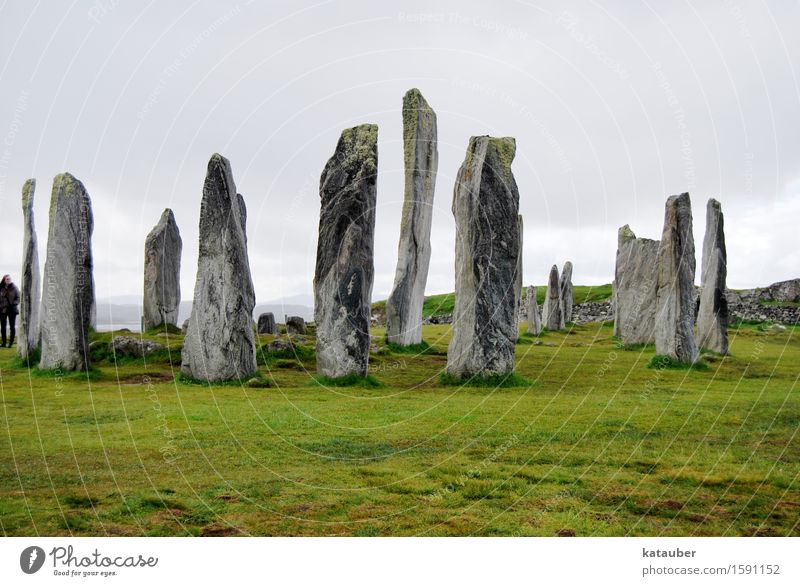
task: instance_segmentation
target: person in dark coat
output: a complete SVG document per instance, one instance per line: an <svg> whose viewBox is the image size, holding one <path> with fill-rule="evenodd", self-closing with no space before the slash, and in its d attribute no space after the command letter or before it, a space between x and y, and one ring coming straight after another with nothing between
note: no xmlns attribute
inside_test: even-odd
<svg viewBox="0 0 800 586"><path fill-rule="evenodd" d="M9 349L13 345L15 338L15 325L16 317L19 312L20 295L19 290L13 282L10 275L4 275L0 287L0 328L2 335L2 347L6 347L6 327L8 322L9 328L9 338L8 345Z"/></svg>

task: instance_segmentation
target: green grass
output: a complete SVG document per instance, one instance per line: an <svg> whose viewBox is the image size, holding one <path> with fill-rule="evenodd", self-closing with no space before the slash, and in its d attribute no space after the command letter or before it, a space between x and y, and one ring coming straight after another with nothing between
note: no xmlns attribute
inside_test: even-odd
<svg viewBox="0 0 800 586"><path fill-rule="evenodd" d="M456 377L447 373L440 374L439 379L439 383L444 386L462 386L492 388L504 388L529 387L533 385L533 382L526 379L513 372L505 375L477 375L470 377Z"/></svg>
<svg viewBox="0 0 800 586"><path fill-rule="evenodd" d="M667 355L654 355L647 364L647 368L654 369L688 370L708 370L709 366L700 359L693 363L685 363Z"/></svg>
<svg viewBox="0 0 800 586"><path fill-rule="evenodd" d="M760 301L759 304L764 306L781 307L800 307L800 302L784 301Z"/></svg>
<svg viewBox="0 0 800 586"><path fill-rule="evenodd" d="M547 334L540 344L518 344L515 374L536 384L503 388L440 384L451 329L448 325L425 326L423 334L434 353L372 353L369 372L382 386L317 384L313 355L260 361L261 378L275 386L257 389L246 384L192 385L175 380L180 365L166 361L99 361L94 378L82 373L60 377L13 363L15 349L0 349L0 533L10 536L169 535L534 535L623 536L799 535L800 459L798 368L800 361L800 326L782 331L743 323L731 329L731 355L710 361L705 370L646 367L656 350L620 351L610 325L587 325ZM168 345L177 351L183 341L178 334ZM376 341L384 339L384 328L373 328Z"/></svg>
<svg viewBox="0 0 800 586"><path fill-rule="evenodd" d="M415 355L435 353L435 349L427 342L423 340L422 342L405 346L390 342L385 344L388 352L395 354L408 354Z"/></svg>
<svg viewBox="0 0 800 586"><path fill-rule="evenodd" d="M328 387L351 387L378 388L384 385L375 377L371 375L364 376L356 375L347 375L339 377L317 376L313 377L314 382L319 386Z"/></svg>

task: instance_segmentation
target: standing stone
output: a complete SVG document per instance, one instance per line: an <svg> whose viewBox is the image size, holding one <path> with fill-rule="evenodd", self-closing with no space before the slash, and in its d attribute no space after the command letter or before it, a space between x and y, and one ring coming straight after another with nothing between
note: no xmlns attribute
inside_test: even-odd
<svg viewBox="0 0 800 586"><path fill-rule="evenodd" d="M535 286L532 285L528 287L527 308L527 332L533 335L539 335L542 330L542 326L537 299L537 290Z"/></svg>
<svg viewBox="0 0 800 586"><path fill-rule="evenodd" d="M514 371L516 331L515 298L516 276L520 242L517 223L519 194L511 166L515 156L516 144L514 138L471 137L464 162L457 173L452 208L456 224L455 276L455 302L452 337L448 351L447 374L459 379L475 376L505 375Z"/></svg>
<svg viewBox="0 0 800 586"><path fill-rule="evenodd" d="M287 334L297 334L304 335L306 332L306 326L305 322L303 318L298 316L291 316L286 319L286 330Z"/></svg>
<svg viewBox="0 0 800 586"><path fill-rule="evenodd" d="M668 197L666 204L664 225L658 257L658 273L656 305L656 354L668 356L682 363L695 363L699 355L694 333L695 299L694 281L695 275L695 249L693 239L691 205L689 193Z"/></svg>
<svg viewBox="0 0 800 586"><path fill-rule="evenodd" d="M724 233L724 220L720 202L712 198L707 202L706 229L703 244L700 305L697 323L699 346L721 354L728 354L728 343L727 328L729 315L726 295L727 257Z"/></svg>
<svg viewBox="0 0 800 586"><path fill-rule="evenodd" d="M42 346L40 368L73 371L87 370L89 364L88 339L91 326L94 297L93 264L91 246L93 219L90 199L83 184L69 173L62 173L54 178L51 198L47 250L43 283L43 295L41 307L41 330Z"/></svg>
<svg viewBox="0 0 800 586"><path fill-rule="evenodd" d="M519 237L517 263L515 273L514 287L515 303L515 326L516 330L515 341L519 339L520 313L522 297L523 251L523 219L522 215L517 215L517 226Z"/></svg>
<svg viewBox="0 0 800 586"><path fill-rule="evenodd" d="M158 223L148 235L145 241L144 285L143 308L143 329L148 330L166 324L177 326L180 301L180 268L182 248L182 242L172 209L165 209Z"/></svg>
<svg viewBox="0 0 800 586"><path fill-rule="evenodd" d="M564 328L565 324L564 318L563 301L561 297L561 290L559 278L559 274L557 266L553 264L549 276L547 290L542 310L542 320L544 329L552 331L556 331Z"/></svg>
<svg viewBox="0 0 800 586"><path fill-rule="evenodd" d="M563 319L565 324L572 322L573 296L572 274L573 268L571 261L567 261L564 265L562 271L559 284L563 310Z"/></svg>
<svg viewBox="0 0 800 586"><path fill-rule="evenodd" d="M199 246L198 267L191 313L183 347L181 373L194 379L216 382L248 379L257 372L254 331L252 314L255 303L255 297L246 246L244 200L237 193L229 160L215 153L209 161L203 191L199 227Z"/></svg>
<svg viewBox="0 0 800 586"><path fill-rule="evenodd" d="M258 334L270 334L274 335L278 333L278 329L276 323L274 315L272 312L267 312L259 315L257 325L257 330Z"/></svg>
<svg viewBox="0 0 800 586"><path fill-rule="evenodd" d="M614 335L620 338L625 345L641 344L651 344L655 342L656 297L658 272L658 254L660 241L637 237L627 224L618 230L618 247L616 256L615 275L613 286Z"/></svg>
<svg viewBox="0 0 800 586"><path fill-rule="evenodd" d="M436 115L417 89L411 89L405 95L403 101L403 128L405 171L405 187L397 265L393 289L386 303L387 337L389 342L404 346L422 342L422 311L431 253L430 236L433 211L434 190L438 164Z"/></svg>
<svg viewBox="0 0 800 586"><path fill-rule="evenodd" d="M23 253L19 315L20 323L17 354L23 360L27 360L40 344L39 308L41 291L41 282L38 252L38 241L35 227L33 206L36 183L35 179L29 179L24 184L22 194L22 202L24 229L23 240Z"/></svg>
<svg viewBox="0 0 800 586"><path fill-rule="evenodd" d="M374 269L373 255L378 154L377 149L377 125L366 124L342 131L334 154L326 164L320 179L321 210L314 282L317 372L322 376L337 377L367 374L370 343L369 327Z"/></svg>

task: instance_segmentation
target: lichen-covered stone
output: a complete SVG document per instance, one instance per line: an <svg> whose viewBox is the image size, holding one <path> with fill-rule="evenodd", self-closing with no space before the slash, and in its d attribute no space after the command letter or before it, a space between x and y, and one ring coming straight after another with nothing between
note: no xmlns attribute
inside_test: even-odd
<svg viewBox="0 0 800 586"><path fill-rule="evenodd" d="M568 323L572 322L573 296L572 274L573 268L571 261L567 261L563 267L559 283L564 315L564 322Z"/></svg>
<svg viewBox="0 0 800 586"><path fill-rule="evenodd" d="M614 333L625 345L640 344L650 344L655 342L656 295L657 289L659 241L643 238L637 238L629 226L625 225L619 229L613 290Z"/></svg>
<svg viewBox="0 0 800 586"><path fill-rule="evenodd" d="M266 312L259 315L257 325L257 334L270 334L274 335L278 333L278 329L273 312Z"/></svg>
<svg viewBox="0 0 800 586"><path fill-rule="evenodd" d="M183 346L181 373L194 379L216 382L239 380L246 381L255 374L257 370L252 312L255 304L255 298L246 245L244 200L237 192L229 160L215 153L209 161L204 185L200 215L198 267L191 314Z"/></svg>
<svg viewBox="0 0 800 586"><path fill-rule="evenodd" d="M707 202L706 228L703 244L700 303L697 321L699 346L721 354L727 354L729 349L727 329L729 316L726 295L727 257L724 232L724 220L720 202L712 198Z"/></svg>
<svg viewBox="0 0 800 586"><path fill-rule="evenodd" d="M25 182L22 192L23 227L23 253L19 313L20 322L17 355L26 361L40 344L40 323L39 319L41 286L41 281L38 251L38 240L35 227L33 206L36 183L35 179L30 179Z"/></svg>
<svg viewBox="0 0 800 586"><path fill-rule="evenodd" d="M523 251L523 234L524 228L522 215L517 215L517 227L519 238L517 262L515 273L514 287L515 303L514 313L516 322L515 324L516 332L515 340L519 339L520 319L520 310L522 297Z"/></svg>
<svg viewBox="0 0 800 586"><path fill-rule="evenodd" d="M378 155L377 150L377 125L366 124L342 131L334 154L327 163L322 173L320 183L321 210L314 282L317 372L324 376L367 375L370 343L369 327L374 268L374 236Z"/></svg>
<svg viewBox="0 0 800 586"><path fill-rule="evenodd" d="M83 184L69 173L62 173L54 177L49 214L49 227L41 309L41 331L42 345L40 368L70 371L86 370L89 365L89 353L88 348L94 298L93 265L91 243L93 220L90 198Z"/></svg>
<svg viewBox="0 0 800 586"><path fill-rule="evenodd" d="M144 271L143 326L145 330L168 324L177 326L179 306L181 301L180 282L180 268L182 248L182 242L172 209L165 209L156 225L147 236L145 242Z"/></svg>
<svg viewBox="0 0 800 586"><path fill-rule="evenodd" d="M416 88L407 92L403 100L403 129L405 164L405 187L397 265L393 289L386 303L387 337L390 342L402 345L416 344L422 341L422 311L431 253L430 236L433 211L434 190L438 164L437 135L437 122L435 113Z"/></svg>
<svg viewBox="0 0 800 586"><path fill-rule="evenodd" d="M306 333L306 326L305 322L303 318L299 316L289 316L286 321L286 330L287 334L301 334L301 335Z"/></svg>
<svg viewBox="0 0 800 586"><path fill-rule="evenodd" d="M658 258L658 285L656 301L656 354L667 356L684 363L693 363L697 361L699 353L694 334L695 302L694 280L695 276L695 250L693 238L691 204L688 193L669 197L666 204L664 225Z"/></svg>
<svg viewBox="0 0 800 586"><path fill-rule="evenodd" d="M564 328L565 326L563 301L561 297L561 290L558 269L556 265L553 265L549 274L547 290L542 310L542 324L544 329L552 331L556 331Z"/></svg>
<svg viewBox="0 0 800 586"><path fill-rule="evenodd" d="M520 242L517 219L520 195L511 168L516 148L514 138L471 137L465 160L458 172L455 185L452 208L456 223L455 302L452 338L448 350L447 373L456 378L508 374L514 370L516 332L515 299L514 292Z"/></svg>
<svg viewBox="0 0 800 586"><path fill-rule="evenodd" d="M542 330L542 326L537 299L537 288L531 284L528 288L527 299L527 332L533 335L539 335Z"/></svg>
<svg viewBox="0 0 800 586"><path fill-rule="evenodd" d="M115 357L127 357L140 358L151 354L155 352L165 350L166 346L141 337L129 336L115 336L109 346L109 349L113 352Z"/></svg>

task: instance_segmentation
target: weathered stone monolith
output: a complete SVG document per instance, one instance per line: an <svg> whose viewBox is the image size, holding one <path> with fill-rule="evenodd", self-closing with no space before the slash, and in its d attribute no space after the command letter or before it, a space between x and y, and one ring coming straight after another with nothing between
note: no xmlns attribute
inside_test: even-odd
<svg viewBox="0 0 800 586"><path fill-rule="evenodd" d="M557 266L553 265L549 274L547 290L542 309L542 324L544 329L552 331L556 331L564 328L565 326L563 301L561 297L561 290L559 278L559 274Z"/></svg>
<svg viewBox="0 0 800 586"><path fill-rule="evenodd" d="M243 198L237 194L229 160L218 154L213 154L208 164L200 211L198 267L191 313L183 347L181 372L190 378L212 382L217 382L249 379L257 372L254 331L252 314L255 303L255 298L246 245L244 203Z"/></svg>
<svg viewBox="0 0 800 586"><path fill-rule="evenodd" d="M166 324L177 326L179 306L181 301L180 286L180 268L182 248L182 242L172 209L165 209L158 222L145 239L143 316L143 328L147 330Z"/></svg>
<svg viewBox="0 0 800 586"><path fill-rule="evenodd" d="M452 208L456 223L455 280L455 304L452 336L448 352L447 373L458 379L480 376L503 375L511 373L515 365L516 316L514 292L520 241L517 221L519 201L519 193L511 168L516 148L515 139L480 136L470 138L465 160L458 172L455 185Z"/></svg>
<svg viewBox="0 0 800 586"><path fill-rule="evenodd" d="M272 312L266 312L259 315L257 325L257 334L270 334L274 335L278 333L278 329L276 323L274 315Z"/></svg>
<svg viewBox="0 0 800 586"><path fill-rule="evenodd" d="M573 294L572 274L573 268L571 261L567 261L564 265L562 271L559 284L563 310L563 317L565 324L572 322Z"/></svg>
<svg viewBox="0 0 800 586"><path fill-rule="evenodd" d="M728 354L728 306L726 296L727 256L724 232L724 220L720 202L712 198L707 202L706 228L703 244L700 305L697 322L698 330L698 343L700 347L722 354Z"/></svg>
<svg viewBox="0 0 800 586"><path fill-rule="evenodd" d="M317 372L324 376L367 375L370 343L371 298L374 270L373 257L378 154L377 149L378 126L369 124L343 130L334 154L327 163L321 175L320 186L321 206L315 275L314 280Z"/></svg>
<svg viewBox="0 0 800 586"><path fill-rule="evenodd" d="M94 295L93 265L91 243L93 220L90 198L83 184L69 173L62 173L54 178L51 198L47 250L43 281L43 291L41 307L41 332L42 344L40 368L68 371L86 370L89 366L88 339L91 326Z"/></svg>
<svg viewBox="0 0 800 586"><path fill-rule="evenodd" d="M666 201L664 227L658 257L658 286L656 300L655 332L657 354L670 357L682 363L693 363L697 361L699 354L694 332L695 302L694 280L695 276L695 250L693 238L691 205L689 193L669 197Z"/></svg>
<svg viewBox="0 0 800 586"><path fill-rule="evenodd" d="M397 265L393 289L386 303L387 337L389 342L405 346L422 342L422 311L431 253L430 236L433 211L434 188L438 164L437 135L437 122L435 113L416 88L407 92L403 100L403 128L405 171L405 187Z"/></svg>
<svg viewBox="0 0 800 586"><path fill-rule="evenodd" d="M519 238L517 262L515 273L514 287L515 305L515 341L519 339L520 319L520 312L522 297L523 251L523 234L524 228L522 215L517 215L517 226Z"/></svg>
<svg viewBox="0 0 800 586"><path fill-rule="evenodd" d="M655 342L655 315L658 268L658 253L660 241L637 237L627 224L619 229L613 290L614 333L625 345L642 344L651 344Z"/></svg>
<svg viewBox="0 0 800 586"><path fill-rule="evenodd" d="M533 335L539 335L542 330L542 326L537 299L537 288L532 285L528 287L527 302L527 332Z"/></svg>
<svg viewBox="0 0 800 586"><path fill-rule="evenodd" d="M289 316L286 320L286 334L298 334L302 335L306 334L306 326L305 321L302 317L298 316Z"/></svg>
<svg viewBox="0 0 800 586"><path fill-rule="evenodd" d="M33 206L36 183L35 179L30 179L25 182L22 192L23 227L23 254L20 296L19 314L20 319L17 354L23 360L27 360L40 344L40 328L39 315L41 288L41 281L38 251L38 241L35 226Z"/></svg>

